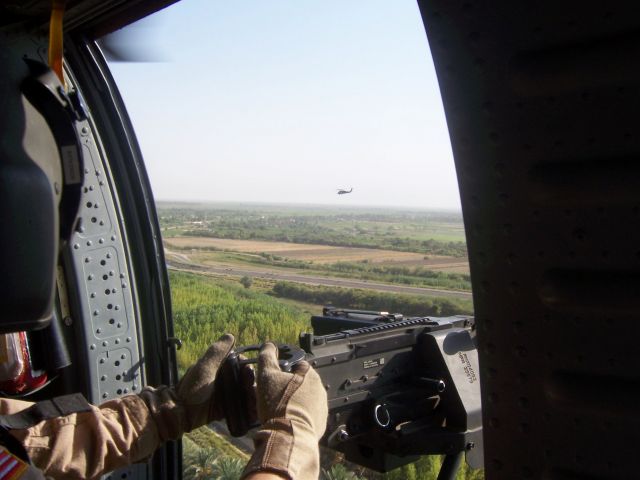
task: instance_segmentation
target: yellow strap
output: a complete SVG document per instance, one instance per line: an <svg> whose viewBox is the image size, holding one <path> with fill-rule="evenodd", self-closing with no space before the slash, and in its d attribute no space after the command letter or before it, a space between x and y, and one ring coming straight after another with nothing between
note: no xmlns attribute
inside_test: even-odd
<svg viewBox="0 0 640 480"><path fill-rule="evenodd" d="M64 86L63 67L63 17L66 0L52 0L52 8L50 21L49 44L48 59L50 68L54 71Z"/></svg>

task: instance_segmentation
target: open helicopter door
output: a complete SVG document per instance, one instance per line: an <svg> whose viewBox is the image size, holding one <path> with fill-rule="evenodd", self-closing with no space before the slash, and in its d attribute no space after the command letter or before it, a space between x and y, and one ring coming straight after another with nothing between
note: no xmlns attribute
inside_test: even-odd
<svg viewBox="0 0 640 480"><path fill-rule="evenodd" d="M122 101L94 39L156 11L173 2L129 2L84 0L67 3L64 15L64 42L63 85L52 90L64 95L74 115L73 124L80 155L84 163L78 185L79 209L71 231L59 245L52 232L65 220L57 215L59 197L37 206L35 196L12 190L25 207L25 214L19 217L8 211L7 203L0 206L6 214L4 225L30 225L32 221L44 229L42 236L29 235L30 242L19 241L16 245L33 245L33 289L39 286L44 293L37 296L39 311L29 328L54 324L60 328L61 342L68 349L70 364L56 370L46 385L27 399L38 400L80 391L93 403L137 392L146 384L174 384L177 377L171 318L168 281L153 199L139 149ZM25 117L25 103L17 100L22 82L31 75L29 62L44 66L47 62L50 1L36 1L24 6L0 1L0 52L3 64L0 92L5 107L0 118L5 133L10 126L17 153L24 146L28 154L31 143L21 132L33 127L29 122L15 123ZM170 442L159 449L149 464L133 466L111 474L106 478L181 478L180 444ZM36 137L54 141L46 123L41 121ZM47 338L40 338L33 352L47 348ZM30 286L28 274L19 276L24 285ZM51 286L57 286L54 297L46 294ZM47 124L52 132L59 123L52 121ZM52 172L50 185L55 185L57 176ZM36 278L48 281L46 289Z"/></svg>

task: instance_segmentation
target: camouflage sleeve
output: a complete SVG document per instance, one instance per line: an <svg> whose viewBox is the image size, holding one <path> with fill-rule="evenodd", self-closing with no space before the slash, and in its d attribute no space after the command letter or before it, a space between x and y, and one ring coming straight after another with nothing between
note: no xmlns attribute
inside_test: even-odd
<svg viewBox="0 0 640 480"><path fill-rule="evenodd" d="M92 406L89 412L76 413L43 421L31 428L20 430L12 430L11 434L23 443L33 463L47 475L55 478L76 479L91 479L113 470L148 458L160 444L157 428L145 403L140 397L131 395L106 402L98 407ZM0 403L0 411L5 414L17 412L29 407L32 403L2 399Z"/></svg>
<svg viewBox="0 0 640 480"><path fill-rule="evenodd" d="M35 404L32 402L7 398L0 398L0 415L8 415L16 413L26 409Z"/></svg>

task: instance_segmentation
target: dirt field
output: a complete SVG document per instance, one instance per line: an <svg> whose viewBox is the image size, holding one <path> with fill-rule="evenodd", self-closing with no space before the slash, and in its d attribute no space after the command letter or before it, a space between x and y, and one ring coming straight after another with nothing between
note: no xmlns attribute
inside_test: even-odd
<svg viewBox="0 0 640 480"><path fill-rule="evenodd" d="M453 272L468 272L468 263L465 259L446 257L431 256L425 259L424 255L416 253L374 249L343 247L276 242L190 237L177 237L165 239L166 247L183 249L196 248L208 248L247 253L267 253L298 260L311 261L318 263L334 263L340 261L355 262L365 260L374 263L381 263L389 265L424 266L434 270Z"/></svg>

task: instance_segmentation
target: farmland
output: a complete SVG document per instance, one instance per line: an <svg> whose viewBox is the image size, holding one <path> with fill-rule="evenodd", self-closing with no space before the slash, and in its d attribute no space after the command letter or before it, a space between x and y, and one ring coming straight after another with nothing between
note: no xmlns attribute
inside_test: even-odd
<svg viewBox="0 0 640 480"><path fill-rule="evenodd" d="M422 266L430 269L451 272L457 271L464 272L468 270L468 263L465 258L461 258L446 256L427 256L419 253L365 248L302 244L284 242L228 239L201 237L184 236L180 237L170 237L165 240L165 245L171 249L184 250L219 251L264 254L305 262L313 262L317 264L328 264L340 262L361 262L399 266Z"/></svg>
<svg viewBox="0 0 640 480"><path fill-rule="evenodd" d="M327 207L309 207L254 205L159 203L157 207L164 238L183 235L224 239L247 240L263 240L292 243L378 249L462 258L466 257L466 248L464 230L460 214L455 212L436 212L417 210L395 210L368 208L339 209Z"/></svg>
<svg viewBox="0 0 640 480"><path fill-rule="evenodd" d="M262 207L258 210L247 207L224 208L174 204L169 206L161 206L159 212L168 260L210 267L258 266L265 272L289 271L297 274L361 279L368 281L456 290L470 290L469 272L463 233L461 219L450 213L383 211L367 210L339 212L326 209L300 212L292 207ZM283 233L283 225L295 232L295 241ZM443 238L444 231L449 241L444 242L435 238ZM322 237L316 236L319 231L324 232ZM422 236L417 240L417 231Z"/></svg>

